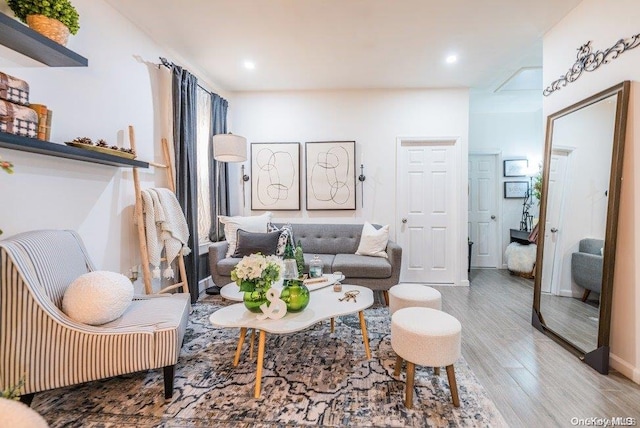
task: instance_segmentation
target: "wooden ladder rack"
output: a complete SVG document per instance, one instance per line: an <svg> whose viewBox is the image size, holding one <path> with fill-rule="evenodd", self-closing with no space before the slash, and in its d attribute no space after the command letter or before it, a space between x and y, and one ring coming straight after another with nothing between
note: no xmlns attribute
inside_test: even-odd
<svg viewBox="0 0 640 428"><path fill-rule="evenodd" d="M145 291L146 294L153 294L152 283L152 276L149 264L149 260L143 210L140 182L138 168L134 166L133 173L135 196L135 212L141 257L141 261ZM158 168L163 168L167 171L168 187L175 194L175 184L173 174L173 169L167 139L162 137L162 147L165 164L161 164L149 161L149 165ZM182 254L178 254L177 259L179 275L181 281L167 286L159 290L156 294L166 293L182 287L182 292L189 293L184 257ZM129 125L129 138L131 148L135 153L136 149L134 127ZM167 261L163 257L160 261Z"/></svg>

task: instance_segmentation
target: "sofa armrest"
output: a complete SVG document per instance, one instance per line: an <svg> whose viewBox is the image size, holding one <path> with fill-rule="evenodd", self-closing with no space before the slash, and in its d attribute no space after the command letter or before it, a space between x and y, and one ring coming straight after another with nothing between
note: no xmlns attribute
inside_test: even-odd
<svg viewBox="0 0 640 428"><path fill-rule="evenodd" d="M575 283L584 288L599 293L601 293L603 265L603 256L579 252L575 252L572 254L571 265L571 272Z"/></svg>
<svg viewBox="0 0 640 428"><path fill-rule="evenodd" d="M215 285L220 286L224 285L218 270L218 262L222 260L226 257L226 253L228 249L228 242L226 241L213 242L209 247L209 262L211 277Z"/></svg>
<svg viewBox="0 0 640 428"><path fill-rule="evenodd" d="M399 280L402 262L402 247L393 241L389 240L387 246L386 250L388 257L388 259L392 267L391 278L394 285L400 282Z"/></svg>

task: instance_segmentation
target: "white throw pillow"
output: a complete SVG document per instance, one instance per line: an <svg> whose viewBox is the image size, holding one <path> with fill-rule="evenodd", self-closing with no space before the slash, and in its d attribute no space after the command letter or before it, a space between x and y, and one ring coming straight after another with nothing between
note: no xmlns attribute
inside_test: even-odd
<svg viewBox="0 0 640 428"><path fill-rule="evenodd" d="M249 216L245 217L239 216L230 217L226 216L219 216L220 222L224 224L224 231L225 237L228 243L228 249L226 255L227 258L232 256L235 252L237 239L237 230L241 229L248 232L267 232L267 224L271 221L272 213L270 212L265 212L264 214L257 216Z"/></svg>
<svg viewBox="0 0 640 428"><path fill-rule="evenodd" d="M104 271L93 271L80 276L69 285L63 296L62 307L64 313L72 319L78 322L91 325L101 325L114 320L121 316L131 303L134 293L133 285L127 277L119 273Z"/></svg>
<svg viewBox="0 0 640 428"><path fill-rule="evenodd" d="M365 222L363 227L359 246L355 254L388 258L388 256L385 250L388 243L389 229L389 225L386 225L377 230L370 222Z"/></svg>

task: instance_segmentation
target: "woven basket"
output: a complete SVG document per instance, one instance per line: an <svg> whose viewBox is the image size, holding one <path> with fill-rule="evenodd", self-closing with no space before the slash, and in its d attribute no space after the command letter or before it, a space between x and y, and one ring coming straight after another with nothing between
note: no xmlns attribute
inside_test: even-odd
<svg viewBox="0 0 640 428"><path fill-rule="evenodd" d="M68 40L69 30L65 25L56 19L50 18L43 15L27 15L27 25L35 31L56 42L64 46L65 46Z"/></svg>
<svg viewBox="0 0 640 428"><path fill-rule="evenodd" d="M535 277L532 270L532 272L520 272L509 270L510 274L516 276L517 276L528 279L534 279Z"/></svg>

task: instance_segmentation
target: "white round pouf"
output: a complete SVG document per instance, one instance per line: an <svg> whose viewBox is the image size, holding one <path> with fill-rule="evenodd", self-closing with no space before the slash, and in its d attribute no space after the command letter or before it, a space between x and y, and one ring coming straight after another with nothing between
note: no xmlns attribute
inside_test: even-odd
<svg viewBox="0 0 640 428"><path fill-rule="evenodd" d="M45 428L49 426L43 417L26 405L16 400L0 398L0 426L4 427L21 428Z"/></svg>
<svg viewBox="0 0 640 428"><path fill-rule="evenodd" d="M419 284L401 283L394 286L389 289L389 310L392 315L399 309L411 307L426 307L441 310L441 293L435 289L431 287Z"/></svg>
<svg viewBox="0 0 640 428"><path fill-rule="evenodd" d="M399 374L401 359L407 361L407 382L405 400L406 407L411 408L413 399L413 382L415 365L427 366L437 368L446 366L454 406L459 407L459 401L453 365L461 354L461 324L456 318L444 312L431 308L419 307L401 308L392 315L391 324L391 345L399 358L396 362L396 374Z"/></svg>
<svg viewBox="0 0 640 428"><path fill-rule="evenodd" d="M72 319L78 322L91 325L101 325L114 320L121 316L131 303L134 293L133 285L127 277L119 273L104 271L93 271L80 276L69 285L63 297L62 306L63 312Z"/></svg>

